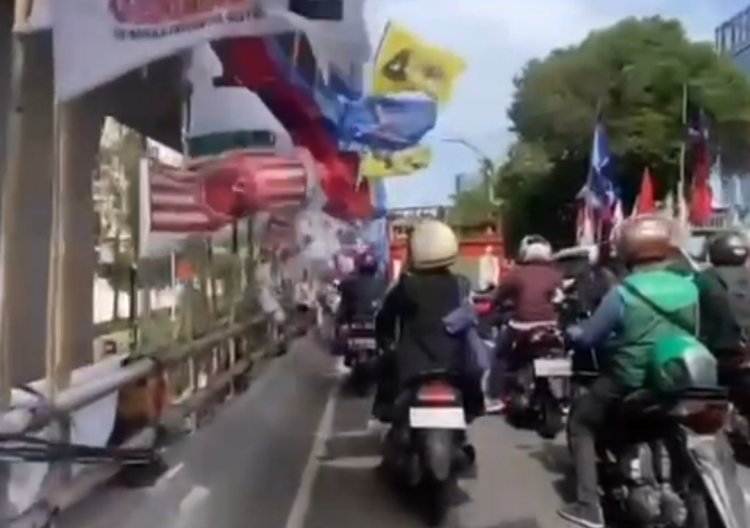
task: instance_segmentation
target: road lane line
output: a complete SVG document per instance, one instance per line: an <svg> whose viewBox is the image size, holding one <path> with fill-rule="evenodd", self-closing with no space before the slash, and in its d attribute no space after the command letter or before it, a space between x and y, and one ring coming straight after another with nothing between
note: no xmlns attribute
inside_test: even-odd
<svg viewBox="0 0 750 528"><path fill-rule="evenodd" d="M180 462L180 463L171 468L170 470L165 473L161 480L166 481L168 481L174 478L184 467L184 462Z"/></svg>
<svg viewBox="0 0 750 528"><path fill-rule="evenodd" d="M332 432L337 391L335 387L330 391L324 411L318 426L308 460L305 467L286 523L284 528L304 528L306 517L309 510L315 481L320 467L320 459L325 455L326 443Z"/></svg>
<svg viewBox="0 0 750 528"><path fill-rule="evenodd" d="M201 486L195 486L190 491L180 502L178 510L181 515L195 511L195 508L201 504L206 499L210 496L210 491L208 488Z"/></svg>

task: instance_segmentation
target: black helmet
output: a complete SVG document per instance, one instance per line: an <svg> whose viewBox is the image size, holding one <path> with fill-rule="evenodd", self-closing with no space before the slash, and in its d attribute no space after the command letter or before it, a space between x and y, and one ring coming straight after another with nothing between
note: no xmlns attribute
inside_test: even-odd
<svg viewBox="0 0 750 528"><path fill-rule="evenodd" d="M710 262L715 266L739 266L744 265L748 257L749 252L748 241L741 233L735 232L725 233L716 236L709 242L708 249L708 254Z"/></svg>

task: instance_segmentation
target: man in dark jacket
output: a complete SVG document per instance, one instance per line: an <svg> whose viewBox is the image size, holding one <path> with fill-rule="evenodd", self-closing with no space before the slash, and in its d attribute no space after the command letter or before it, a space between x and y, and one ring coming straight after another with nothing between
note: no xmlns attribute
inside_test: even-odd
<svg viewBox="0 0 750 528"><path fill-rule="evenodd" d="M708 249L709 259L712 266L696 276L695 281L700 293L700 325L701 339L716 356L719 362L720 372L720 379L732 389L745 392L743 400L750 396L750 354L748 354L748 334L750 330L750 270L746 267L749 251L747 242L743 234L731 232L719 235L710 241Z"/></svg>
<svg viewBox="0 0 750 528"><path fill-rule="evenodd" d="M340 322L352 322L359 319L368 320L373 318L379 307L387 287L384 277L379 274L377 261L371 252L364 252L357 256L356 263L357 269L355 273L344 279L339 288L341 295L338 318Z"/></svg>
<svg viewBox="0 0 750 528"><path fill-rule="evenodd" d="M464 338L448 334L443 319L461 305L464 278L453 274L449 268L458 255L458 243L450 227L438 221L424 221L415 228L410 238L410 271L404 274L387 294L376 320L376 331L381 348L386 352L381 356L378 388L374 406L374 416L389 422L393 403L404 385L421 374L437 370L451 371L463 380L462 387L468 420L482 412L482 398L480 384L481 373L473 370Z"/></svg>
<svg viewBox="0 0 750 528"><path fill-rule="evenodd" d="M589 313L593 313L600 303L604 296L617 281L618 277L612 269L615 264L612 258L612 253L609 241L605 242L597 246L590 256L590 265L574 277L582 309Z"/></svg>

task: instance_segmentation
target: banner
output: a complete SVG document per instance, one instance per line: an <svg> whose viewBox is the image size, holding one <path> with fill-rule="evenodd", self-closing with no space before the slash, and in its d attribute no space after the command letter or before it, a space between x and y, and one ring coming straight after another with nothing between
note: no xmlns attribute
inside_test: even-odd
<svg viewBox="0 0 750 528"><path fill-rule="evenodd" d="M386 27L382 41L376 57L373 81L373 91L377 94L387 94L412 91L423 92L435 99L441 106L446 104L451 98L457 78L466 70L466 62L462 58L448 50L429 44L399 25L389 22Z"/></svg>
<svg viewBox="0 0 750 528"><path fill-rule="evenodd" d="M343 21L310 20L290 12L286 1L265 1L260 7L258 0L218 0L204 1L174 0L59 0L52 2L52 23L54 42L56 96L60 100L68 100L155 60L176 54L195 45L234 36L270 35L299 30L307 34L316 56L328 72L329 64L347 67L364 63L370 56L369 44L364 26L363 3L352 4ZM49 19L49 0L44 0L21 31L41 30Z"/></svg>
<svg viewBox="0 0 750 528"><path fill-rule="evenodd" d="M393 152L368 152L363 157L361 165L361 176L365 178L375 179L410 175L428 167L432 160L432 152L430 148L426 146L416 146L411 148Z"/></svg>
<svg viewBox="0 0 750 528"><path fill-rule="evenodd" d="M233 36L275 34L296 29L304 20L283 9L274 9L261 16L256 0L213 0L209 2L197 2L185 0L65 0L52 2L52 20L55 68L55 93L59 101L69 100L153 61L173 55L198 44ZM314 22L305 21L303 30L320 33L323 29ZM329 54L328 50L316 48L316 54L322 58ZM313 45L327 43L325 39L312 36ZM36 23L44 23L41 14ZM327 45L342 44L339 40Z"/></svg>

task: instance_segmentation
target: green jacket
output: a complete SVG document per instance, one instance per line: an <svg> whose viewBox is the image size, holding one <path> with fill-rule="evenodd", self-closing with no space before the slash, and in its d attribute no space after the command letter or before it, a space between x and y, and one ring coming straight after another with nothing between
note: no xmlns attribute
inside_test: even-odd
<svg viewBox="0 0 750 528"><path fill-rule="evenodd" d="M623 281L633 288L675 319L675 322L670 321L641 299L627 287L622 284L616 287L622 302L622 311L619 327L605 343L604 371L610 374L628 388L639 388L644 385L650 360L656 343L667 337L687 333L687 328L694 336L698 329L698 290L691 279L667 270L649 270L632 273Z"/></svg>

